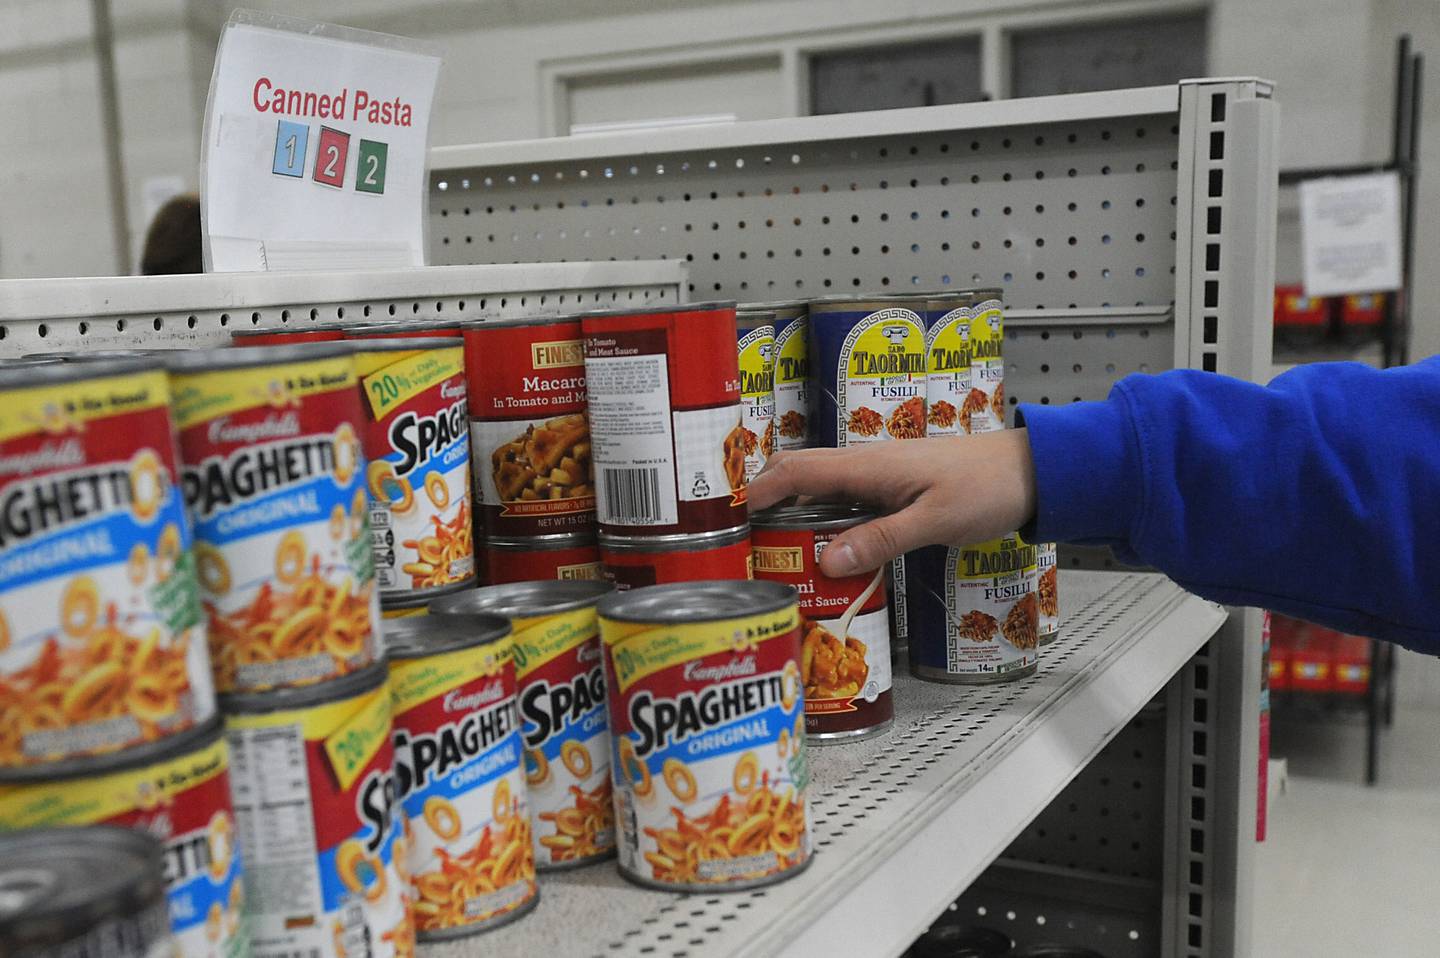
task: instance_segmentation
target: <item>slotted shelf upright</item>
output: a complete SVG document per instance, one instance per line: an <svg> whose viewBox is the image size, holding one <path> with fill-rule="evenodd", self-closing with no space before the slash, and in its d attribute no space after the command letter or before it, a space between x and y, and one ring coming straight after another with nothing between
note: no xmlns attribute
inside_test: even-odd
<svg viewBox="0 0 1440 958"><path fill-rule="evenodd" d="M1278 108L1267 80L1228 77L1132 90L834 116L785 119L433 149L431 161L431 251L440 263L669 260L687 265L687 298L754 300L985 285L1002 287L1007 305L1006 390L1011 402L1061 403L1103 398L1114 381L1130 373L1194 367L1255 380L1269 370ZM544 878L540 911L506 930L425 950L443 958L484 952L593 955L897 954L957 897L967 919L1002 928L1020 942L1088 943L1110 957L1248 955L1261 677L1258 612L1214 608L1155 575L1121 570L1105 555L1074 550L1063 554L1067 632L1034 679L992 689L957 689L898 679L896 729L868 743L814 750L816 863L802 876L753 893L676 896L629 887L604 865Z"/></svg>

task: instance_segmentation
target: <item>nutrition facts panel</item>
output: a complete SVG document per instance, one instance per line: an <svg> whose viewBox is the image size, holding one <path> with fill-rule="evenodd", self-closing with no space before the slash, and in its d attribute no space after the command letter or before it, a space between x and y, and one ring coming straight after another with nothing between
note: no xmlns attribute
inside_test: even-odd
<svg viewBox="0 0 1440 958"><path fill-rule="evenodd" d="M304 736L299 726L289 725L258 729L231 729L227 735L231 751L231 787L241 846L245 848L246 888L251 909L261 913L319 911L320 896L313 852L316 845Z"/></svg>

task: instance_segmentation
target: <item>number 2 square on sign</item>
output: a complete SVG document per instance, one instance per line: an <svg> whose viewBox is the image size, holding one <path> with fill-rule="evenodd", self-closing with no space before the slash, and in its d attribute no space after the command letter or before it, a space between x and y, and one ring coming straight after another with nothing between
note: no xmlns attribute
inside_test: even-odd
<svg viewBox="0 0 1440 958"><path fill-rule="evenodd" d="M273 174L295 177L303 177L303 170L307 150L309 129L307 125L279 119L272 169Z"/></svg>
<svg viewBox="0 0 1440 958"><path fill-rule="evenodd" d="M388 145L383 142L360 139L357 151L356 191L380 194L384 192Z"/></svg>
<svg viewBox="0 0 1440 958"><path fill-rule="evenodd" d="M321 126L314 170L314 180L322 184L338 188L343 186L350 136L346 133L330 128Z"/></svg>

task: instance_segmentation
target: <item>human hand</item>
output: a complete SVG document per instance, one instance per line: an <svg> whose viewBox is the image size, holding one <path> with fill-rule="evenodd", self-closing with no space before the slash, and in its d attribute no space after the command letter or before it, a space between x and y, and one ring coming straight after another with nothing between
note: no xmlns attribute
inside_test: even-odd
<svg viewBox="0 0 1440 958"><path fill-rule="evenodd" d="M878 442L836 449L814 449L775 453L747 489L751 510L760 510L795 495L828 502L860 502L880 512L879 518L848 530L825 549L820 564L824 574L837 578L876 569L888 559L927 544L967 544L995 538L1022 527L1035 513L1035 479L1027 433L1023 428L972 436Z"/></svg>

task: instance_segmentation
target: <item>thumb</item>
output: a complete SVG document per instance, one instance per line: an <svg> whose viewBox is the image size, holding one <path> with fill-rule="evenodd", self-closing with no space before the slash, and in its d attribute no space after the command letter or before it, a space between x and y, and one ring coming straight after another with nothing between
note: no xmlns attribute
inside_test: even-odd
<svg viewBox="0 0 1440 958"><path fill-rule="evenodd" d="M896 513L879 517L850 529L829 545L822 553L820 564L822 573L831 577L851 576L874 570L888 560L926 543L925 523L921 507L912 505Z"/></svg>

